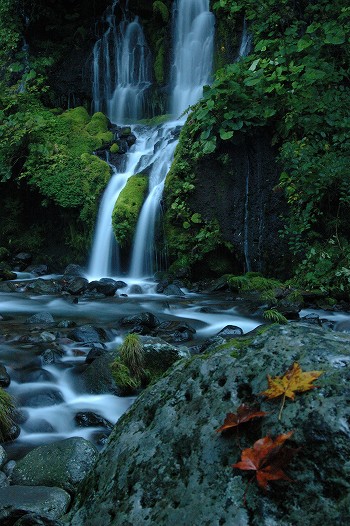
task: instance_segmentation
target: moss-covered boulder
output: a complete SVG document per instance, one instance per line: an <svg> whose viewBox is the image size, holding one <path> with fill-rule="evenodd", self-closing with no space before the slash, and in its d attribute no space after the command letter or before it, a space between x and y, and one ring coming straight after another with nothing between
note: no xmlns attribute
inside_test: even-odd
<svg viewBox="0 0 350 526"><path fill-rule="evenodd" d="M348 524L350 520L348 483L350 446L348 424L350 416L349 393L350 371L348 365L350 357L350 336L313 326L293 323L286 326L275 326L252 338L245 348L238 349L233 345L214 353L179 362L170 370L169 374L143 393L128 412L117 423L103 452L80 488L67 523L71 526L99 526L102 522L105 526L160 525L174 526L189 524L194 526L213 525L248 526L313 526L317 524ZM294 430L288 445L298 450L286 472L294 482L278 481L270 483L268 491L261 490L254 480L255 473L233 469L232 465L240 460L242 449L249 448L259 439L269 435L273 437ZM296 395L295 401L287 401L279 421L278 414L280 403L266 400L258 394L267 388L266 374L282 375L296 360L304 371L319 370L324 372L317 380L318 388ZM236 412L241 403L250 404L259 403L268 414L252 423L240 426L238 441L235 432L220 435L215 431L222 425L227 412Z"/></svg>
<svg viewBox="0 0 350 526"><path fill-rule="evenodd" d="M115 205L112 216L112 223L115 236L120 245L123 247L131 245L140 211L145 198L148 186L148 178L141 174L137 174L137 175L130 177L125 187L120 194Z"/></svg>

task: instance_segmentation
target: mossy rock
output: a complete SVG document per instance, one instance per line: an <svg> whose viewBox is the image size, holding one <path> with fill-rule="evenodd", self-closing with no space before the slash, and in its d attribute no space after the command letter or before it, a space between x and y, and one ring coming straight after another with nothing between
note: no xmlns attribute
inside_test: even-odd
<svg viewBox="0 0 350 526"><path fill-rule="evenodd" d="M104 133L108 131L108 120L106 116L101 112L98 112L92 115L90 122L86 125L86 130L92 135L96 135L102 133Z"/></svg>
<svg viewBox="0 0 350 526"><path fill-rule="evenodd" d="M112 223L115 236L121 246L126 246L131 245L140 211L144 201L148 187L148 178L141 174L137 174L137 175L130 177L125 187L120 194L114 208L112 216Z"/></svg>
<svg viewBox="0 0 350 526"><path fill-rule="evenodd" d="M120 149L118 144L117 143L113 143L110 148L110 152L113 154L114 154L118 153Z"/></svg>

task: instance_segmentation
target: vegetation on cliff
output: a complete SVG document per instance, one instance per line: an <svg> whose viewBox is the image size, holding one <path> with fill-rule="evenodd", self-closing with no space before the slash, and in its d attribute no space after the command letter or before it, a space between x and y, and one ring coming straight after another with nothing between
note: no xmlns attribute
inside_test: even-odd
<svg viewBox="0 0 350 526"><path fill-rule="evenodd" d="M285 193L290 212L281 234L288 240L298 284L310 288L319 287L349 294L350 234L347 218L350 211L350 194L348 180L350 149L349 141L350 135L347 107L350 93L348 76L349 64L350 9L343 0L332 3L323 0L313 3L269 0L258 6L253 0L243 1L221 0L212 4L218 17L230 19L232 31L240 30L244 16L253 35L253 50L248 56L217 71L214 83L205 89L204 99L195 106L183 133L181 155L177 156L170 177L176 175L175 192L168 193L169 219L172 224L177 224L172 209L180 210L182 218L189 201L183 193L180 202L176 193L177 186L190 177L187 164L197 163L205 157L218 155L223 144L235 144L243 134L251 137L259 127L273 131L272 143L279 149L280 181L275 191ZM171 178L167 187L175 184Z"/></svg>

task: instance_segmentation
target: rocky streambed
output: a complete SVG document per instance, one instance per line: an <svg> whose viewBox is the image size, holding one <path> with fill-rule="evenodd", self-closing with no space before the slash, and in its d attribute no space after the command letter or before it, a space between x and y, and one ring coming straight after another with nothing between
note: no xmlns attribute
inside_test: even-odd
<svg viewBox="0 0 350 526"><path fill-rule="evenodd" d="M120 477L106 472L102 477L108 486L117 479L118 495L111 490L111 505L99 504L100 468L94 468L93 493L90 497L100 509L108 509L102 522L115 525L188 524L187 516L195 524L206 524L190 515L196 507L194 501L183 502L186 486L204 495L213 483L211 467L216 461L200 436L195 439L203 446L208 464L208 473L202 465L190 484L189 479L192 468L186 465L190 454L194 424L185 419L191 415L205 437L209 432L207 419L221 418L238 404L237 392L245 393L249 399L255 391L243 377L240 384L214 396L212 389L226 386L229 377L227 370L234 372L240 359L257 353L262 363L252 362L250 376L259 375L261 383L268 368L268 348L260 357L259 344L253 344L254 351L245 351L256 338L268 338L251 333L263 321L258 311L250 313L247 304L226 291L207 294L190 293L177 284L131 283L108 279L90 282L82 276L67 273L63 276L4 282L0 284L0 363L0 384L15 398L17 405L12 426L1 448L0 499L0 524L17 525L55 524L63 516L74 524L101 524L97 510L89 511L90 502L83 501L87 486L75 497L78 485L96 462L99 467L106 452L122 447L131 463L122 468L116 460ZM157 359L166 368L181 359L165 379L158 382L134 401L139 392L125 397L111 375L109 365L125 335L131 332L139 333L153 360ZM305 326L296 323L266 332L273 343L283 336L281 331L290 331L288 342L281 345L280 367L275 362L276 342L271 353L271 372L278 374L289 353L299 360L300 346L310 347L310 359L318 360L317 338L332 342L335 350L333 365L339 371L347 372L348 336L321 327L318 315L309 315ZM253 524L243 505L237 517L247 517L248 522L230 522L230 505L224 513L218 498L216 515L207 524ZM327 326L336 324L347 331L347 314L328 314ZM221 415L202 416L210 404L221 405ZM152 474L156 469L165 476L156 491ZM156 426L158 407L165 432L152 434ZM157 494L163 507L172 509L171 513L158 515ZM143 470L150 475L150 491L144 489ZM170 449L173 453L174 467L168 466L169 459L162 454ZM108 438L111 432L113 437L125 429L126 436L122 439ZM69 519L65 515L73 501L77 503ZM180 369L183 386L192 385L184 390L176 378ZM192 363L202 371L193 377ZM232 486L232 479L225 477L227 488ZM167 481L179 497L172 496ZM277 424L270 432L277 433L281 426ZM120 502L120 511L110 511ZM212 359L217 363L214 370L210 365ZM196 386L202 374L207 377ZM212 374L221 378L212 382ZM148 395L158 401L151 404ZM175 424L179 432L170 432ZM126 422L133 422L131 432ZM150 451L149 440L155 444ZM135 500L141 499L141 509Z"/></svg>

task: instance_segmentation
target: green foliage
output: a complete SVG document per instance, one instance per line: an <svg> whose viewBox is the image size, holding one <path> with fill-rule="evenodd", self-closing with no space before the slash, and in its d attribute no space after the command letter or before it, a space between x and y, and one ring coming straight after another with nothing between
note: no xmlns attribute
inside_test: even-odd
<svg viewBox="0 0 350 526"><path fill-rule="evenodd" d="M164 84L165 80L165 48L164 39L162 38L157 42L156 47L157 51L154 63L154 71L156 82L160 85Z"/></svg>
<svg viewBox="0 0 350 526"><path fill-rule="evenodd" d="M133 392L141 386L140 379L132 376L128 367L117 357L111 364L111 369L112 375L117 385L121 390L124 395L132 394Z"/></svg>
<svg viewBox="0 0 350 526"><path fill-rule="evenodd" d="M131 333L126 336L123 343L119 349L119 355L121 360L128 368L133 376L137 378L141 378L143 374L144 369L144 365L143 346L141 342L140 337L136 334Z"/></svg>
<svg viewBox="0 0 350 526"><path fill-rule="evenodd" d="M13 421L11 417L13 412L15 408L14 400L4 389L0 388L0 441L4 440L8 432L13 424Z"/></svg>
<svg viewBox="0 0 350 526"><path fill-rule="evenodd" d="M272 308L273 309L266 310L263 315L264 319L265 319L270 322L274 323L283 324L287 324L288 320L279 312L276 309Z"/></svg>
<svg viewBox="0 0 350 526"><path fill-rule="evenodd" d="M81 219L91 225L96 213L97 198L104 188L110 176L110 170L107 164L95 156L91 155L92 151L109 140L106 117L102 114L95 114L91 119L84 108L79 107L57 115L47 109L34 97L29 94L12 98L3 99L2 104L3 109L0 124L0 136L2 140L0 147L0 156L8 170L3 175L3 182L12 174L16 175L17 165L22 167L18 177L27 179L29 184L38 188L44 199L48 198L63 208L79 208Z"/></svg>
<svg viewBox="0 0 350 526"><path fill-rule="evenodd" d="M350 123L347 113L350 90L348 80L350 49L350 10L344 0L308 2L289 0L268 0L258 5L255 0L218 0L212 5L220 20L231 21L232 27L239 28L244 15L254 39L253 51L250 55L217 71L213 85L205 87L203 100L193 107L185 131L188 150L183 158L201 159L209 155L221 155L229 143L239 141L241 134L254 135L256 128L268 128L274 132L273 144L279 148L279 163L282 168L279 187L275 191L283 191L290 207L290 213L282 233L287 239L295 264L312 256L309 251L315 244L326 245L335 237L349 240L350 187L347 180L350 163ZM338 257L332 253L330 262L323 258L314 275L315 281L329 270L332 274L331 281L345 286L345 277ZM173 204L183 216L183 202L179 201ZM189 228L190 220L183 218L184 227ZM177 173L179 179L186 175ZM309 274L308 283L313 279Z"/></svg>
<svg viewBox="0 0 350 526"><path fill-rule="evenodd" d="M169 21L169 11L167 7L162 1L158 0L157 0L153 2L153 13L158 14L161 16L163 22L166 23Z"/></svg>
<svg viewBox="0 0 350 526"><path fill-rule="evenodd" d="M118 153L119 151L119 147L117 143L113 143L110 148L110 152L113 154Z"/></svg>
<svg viewBox="0 0 350 526"><path fill-rule="evenodd" d="M252 291L257 292L264 293L265 297L268 293L280 288L283 288L283 284L279 281L274 279L262 277L256 273L248 273L243 276L233 276L228 279L228 283L231 289L232 290L238 292L247 292ZM271 299L270 295L267 296Z"/></svg>
<svg viewBox="0 0 350 526"><path fill-rule="evenodd" d="M126 246L131 245L140 211L145 198L148 187L148 178L138 173L137 175L130 177L126 185L120 194L115 205L112 216L112 223L115 236L121 246Z"/></svg>

